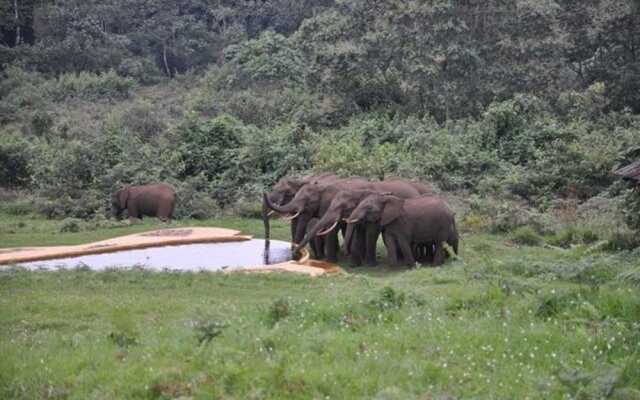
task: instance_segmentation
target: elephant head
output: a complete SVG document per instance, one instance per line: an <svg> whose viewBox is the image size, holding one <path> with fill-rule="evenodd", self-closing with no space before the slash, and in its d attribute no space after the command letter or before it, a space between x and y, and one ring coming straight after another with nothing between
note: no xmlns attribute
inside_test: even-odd
<svg viewBox="0 0 640 400"><path fill-rule="evenodd" d="M118 219L121 215L123 210L127 208L127 203L129 199L130 195L130 186L125 186L117 191L111 195L111 203L112 215Z"/></svg>
<svg viewBox="0 0 640 400"><path fill-rule="evenodd" d="M292 200L283 206L276 205L271 202L266 192L263 197L264 203L268 208L286 216L285 220L292 220L297 218L306 221L316 214L320 207L322 195L326 185L318 182L314 182L303 186L296 194ZM298 242L303 239L304 233L304 229L306 229L306 222L301 224L301 228L294 238L294 242Z"/></svg>
<svg viewBox="0 0 640 400"><path fill-rule="evenodd" d="M262 213L263 221L265 229L265 237L268 241L270 234L269 217L276 210L271 206L279 207L284 206L291 202L299 190L304 186L315 181L322 182L329 182L337 179L337 175L327 173L325 174L299 179L287 177L280 179L274 186L272 191L265 196L263 200Z"/></svg>
<svg viewBox="0 0 640 400"><path fill-rule="evenodd" d="M405 200L396 196L389 194L373 194L368 196L356 207L347 220L347 224L355 224L361 222L378 223L382 228L394 221L398 218L403 215L404 211L403 209Z"/></svg>
<svg viewBox="0 0 640 400"><path fill-rule="evenodd" d="M298 251L316 236L322 236L328 234L336 228L340 221L346 219L358 205L360 201L369 195L376 192L368 190L340 190L335 196L331 202L328 209L314 227L307 233L302 241L298 245L294 251Z"/></svg>

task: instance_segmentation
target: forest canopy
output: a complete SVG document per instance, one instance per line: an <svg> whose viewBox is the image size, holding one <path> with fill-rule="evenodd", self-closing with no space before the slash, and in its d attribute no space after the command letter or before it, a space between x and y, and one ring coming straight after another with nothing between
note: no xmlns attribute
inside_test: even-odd
<svg viewBox="0 0 640 400"><path fill-rule="evenodd" d="M325 170L377 178L396 175L428 180L448 191L463 190L482 195L509 194L544 209L556 199L574 198L581 202L597 196L621 197L627 189L611 174L612 168L630 160L630 151L640 140L640 0L614 0L414 0L246 0L10 0L0 4L0 135L0 186L27 190L35 194L44 212L52 216L90 216L102 209L105 196L120 184L162 180L176 183L184 200L183 216L196 216L255 195L283 175Z"/></svg>

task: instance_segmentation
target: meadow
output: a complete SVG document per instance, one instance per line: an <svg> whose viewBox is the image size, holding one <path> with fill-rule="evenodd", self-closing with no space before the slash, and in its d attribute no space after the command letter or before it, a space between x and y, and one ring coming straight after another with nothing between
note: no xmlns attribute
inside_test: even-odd
<svg viewBox="0 0 640 400"><path fill-rule="evenodd" d="M640 399L640 251L607 252L596 245L579 244L564 248L538 243L532 247L515 243L512 236L467 231L462 226L461 255L440 268L392 269L386 266L351 268L343 263L344 274L318 278L286 274L152 273L141 270L94 272L82 269L59 272L27 272L18 268L1 267L0 276L0 399L218 398L232 399L297 398L455 399L460 398L525 399ZM166 226L153 222L76 232L60 232L63 222L30 215L0 215L1 247L81 243ZM183 220L172 224L233 227L260 238L263 232L260 219L223 217L209 220ZM273 221L272 237L287 240L289 228L281 221Z"/></svg>

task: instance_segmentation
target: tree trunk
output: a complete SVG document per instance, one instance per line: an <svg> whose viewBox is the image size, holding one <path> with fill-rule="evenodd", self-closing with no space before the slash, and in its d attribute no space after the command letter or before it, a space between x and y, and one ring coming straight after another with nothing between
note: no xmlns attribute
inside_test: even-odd
<svg viewBox="0 0 640 400"><path fill-rule="evenodd" d="M168 77L171 77L170 69L169 69L167 57L167 48L166 43L163 43L163 59L166 73Z"/></svg>
<svg viewBox="0 0 640 400"><path fill-rule="evenodd" d="M22 40L21 38L21 34L19 17L18 0L14 0L14 9L15 15L16 31L15 46L16 46L20 45Z"/></svg>

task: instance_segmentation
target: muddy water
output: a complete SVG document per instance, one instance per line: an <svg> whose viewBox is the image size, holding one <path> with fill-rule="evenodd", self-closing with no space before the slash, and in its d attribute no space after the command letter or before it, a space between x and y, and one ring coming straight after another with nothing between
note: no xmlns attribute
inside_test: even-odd
<svg viewBox="0 0 640 400"><path fill-rule="evenodd" d="M107 268L124 268L139 267L155 270L197 271L205 270L212 271L250 267L266 264L272 264L291 260L291 251L289 243L271 240L266 248L264 240L251 240L249 241L209 244L193 244L174 246L169 246L117 252L26 263L19 265L28 269L38 269L53 270L63 268L71 268L86 267L96 270L103 270Z"/></svg>

